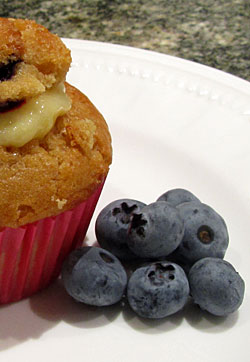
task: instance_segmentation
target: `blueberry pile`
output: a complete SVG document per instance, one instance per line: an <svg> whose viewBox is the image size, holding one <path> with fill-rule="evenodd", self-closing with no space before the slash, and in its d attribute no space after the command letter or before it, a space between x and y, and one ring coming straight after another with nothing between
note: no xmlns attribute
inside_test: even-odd
<svg viewBox="0 0 250 362"><path fill-rule="evenodd" d="M226 316L239 308L243 301L245 286L243 280L231 264L223 259L229 244L229 238L226 224L222 217L211 207L203 203L189 191L182 189L173 189L163 194L154 202L148 205L136 200L128 199L122 199L111 202L100 213L97 218L95 228L96 236L100 247L83 247L73 251L65 262L62 269L62 278L66 291L77 301L96 306L105 306L117 303L125 296L131 308L141 317L155 319L164 318L181 310L190 298L204 310L216 316Z"/></svg>

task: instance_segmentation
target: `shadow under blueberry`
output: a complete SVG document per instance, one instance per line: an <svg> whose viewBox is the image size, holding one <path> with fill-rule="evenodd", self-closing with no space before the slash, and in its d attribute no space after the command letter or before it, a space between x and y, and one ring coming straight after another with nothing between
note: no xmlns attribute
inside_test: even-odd
<svg viewBox="0 0 250 362"><path fill-rule="evenodd" d="M239 316L239 312L237 311L225 317L215 316L203 310L190 299L190 300L186 307L185 314L185 318L191 327L195 328L201 332L212 333L221 333L227 330L232 328L237 322Z"/></svg>
<svg viewBox="0 0 250 362"><path fill-rule="evenodd" d="M237 322L239 314L238 311L226 317L221 317L215 316L207 312L200 309L198 305L194 304L190 297L188 301L182 310L172 315L162 319L158 319L154 320L143 318L136 316L127 303L125 305L122 311L124 319L129 326L140 332L148 334L153 334L170 332L177 328L181 328L181 323L187 322L191 327L195 328L199 331L209 333L221 333L227 330L232 328Z"/></svg>
<svg viewBox="0 0 250 362"><path fill-rule="evenodd" d="M104 307L93 307L74 301L66 292L59 278L47 288L41 291L29 298L16 303L0 306L0 351L5 350L29 340L39 339L44 333L53 328L59 323L64 322L81 329L99 328L114 322L120 315L129 327L140 333L155 335L170 332L178 327L181 331L182 324L186 322L192 327L202 332L209 333L222 333L231 328L236 324L238 317L238 311L227 317L216 317L202 310L192 302L191 298L182 310L175 314L159 320L152 320L140 317L135 314L128 304L126 297L119 303L112 306Z"/></svg>
<svg viewBox="0 0 250 362"><path fill-rule="evenodd" d="M104 326L115 321L120 314L129 327L139 332L147 334L156 334L169 332L177 328L181 328L181 323L186 322L192 327L203 332L218 333L222 332L233 327L237 321L238 317L238 311L226 317L216 317L207 312L201 310L197 305L193 303L191 296L182 310L168 317L156 320L139 317L130 307L125 296L118 304L105 307L99 307L89 306L76 301L68 295L63 286L61 279L59 277L51 286L30 298L30 306L32 311L38 316L49 323L55 324L63 321L76 327L81 328L96 328ZM138 262L135 262L135 266L130 263L131 270L126 266L128 277L137 266ZM97 240L93 245L99 246Z"/></svg>
<svg viewBox="0 0 250 362"><path fill-rule="evenodd" d="M171 331L177 328L180 328L185 316L185 307L180 311L170 316L164 318L158 319L151 319L143 318L135 314L135 313L129 306L128 302L126 301L123 308L122 313L123 317L125 321L130 327L139 332L147 334L157 334L166 333Z"/></svg>
<svg viewBox="0 0 250 362"><path fill-rule="evenodd" d="M117 317L121 315L125 322L131 328L137 331L148 334L154 334L165 333L179 327L183 320L185 315L185 308L181 311L172 316L157 320L152 320L138 317L130 307L125 297L117 304L105 307L99 307L89 306L79 302L77 302L67 294L62 284L61 279L57 279L51 286L30 298L29 304L34 314L46 321L47 321L48 325L54 325L62 321L63 321L78 328L97 328L102 327L110 323L114 322Z"/></svg>
<svg viewBox="0 0 250 362"><path fill-rule="evenodd" d="M99 307L89 306L79 302L76 302L73 298L68 295L63 286L60 277L49 287L38 294L30 298L30 306L32 311L41 318L50 322L58 323L62 321L80 328L97 328L110 323L116 319L120 311L120 307L119 304L113 306Z"/></svg>

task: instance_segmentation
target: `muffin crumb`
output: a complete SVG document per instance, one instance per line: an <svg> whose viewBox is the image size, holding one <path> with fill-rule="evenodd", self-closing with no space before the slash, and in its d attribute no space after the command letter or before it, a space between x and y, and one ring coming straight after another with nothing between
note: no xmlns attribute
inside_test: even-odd
<svg viewBox="0 0 250 362"><path fill-rule="evenodd" d="M61 199L56 199L57 205L58 205L58 209L60 209L61 210L67 202L67 200L65 199L59 200Z"/></svg>
<svg viewBox="0 0 250 362"><path fill-rule="evenodd" d="M61 210L67 202L67 200L65 199L60 200L59 198L55 199L55 196L52 196L51 199L51 201L53 201L57 202L57 206L59 210Z"/></svg>

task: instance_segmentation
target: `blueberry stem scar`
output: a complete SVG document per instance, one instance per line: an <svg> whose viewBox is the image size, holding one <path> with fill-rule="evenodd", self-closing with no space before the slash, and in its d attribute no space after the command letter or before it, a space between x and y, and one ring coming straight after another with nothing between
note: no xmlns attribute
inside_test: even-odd
<svg viewBox="0 0 250 362"><path fill-rule="evenodd" d="M123 214L122 215L121 221L125 224L128 224L130 220L131 214L137 209L137 205L135 205L135 204L129 207L127 203L125 202L124 201L121 205L121 207L117 207L113 209L113 213L112 211L113 216L115 216L119 214Z"/></svg>
<svg viewBox="0 0 250 362"><path fill-rule="evenodd" d="M205 244L208 244L212 242L214 238L214 234L212 229L208 226L206 225L202 225L198 230L197 235L200 241Z"/></svg>
<svg viewBox="0 0 250 362"><path fill-rule="evenodd" d="M137 234L142 237L145 237L145 231L143 226L147 224L147 221L143 219L143 215L141 214L134 214L132 218L131 224L131 228L135 229Z"/></svg>
<svg viewBox="0 0 250 362"><path fill-rule="evenodd" d="M107 263L113 263L114 261L110 256L106 254L101 252L100 255L101 258Z"/></svg>

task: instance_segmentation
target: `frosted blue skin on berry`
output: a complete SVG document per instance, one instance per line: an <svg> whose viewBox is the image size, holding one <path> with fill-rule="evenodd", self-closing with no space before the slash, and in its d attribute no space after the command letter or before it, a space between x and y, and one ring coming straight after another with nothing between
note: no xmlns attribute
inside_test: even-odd
<svg viewBox="0 0 250 362"><path fill-rule="evenodd" d="M194 202L180 204L177 208L184 223L185 232L182 241L171 257L174 256L173 260L179 260L191 265L195 262L202 258L209 257L223 258L227 249L229 242L229 237L227 227L223 218L214 210L206 204Z"/></svg>
<svg viewBox="0 0 250 362"><path fill-rule="evenodd" d="M97 218L96 222L95 229L97 240L101 247L108 250L122 260L132 260L138 257L127 247L128 231L129 223L131 216L134 212L139 212L146 205L139 201L131 199L120 199L112 202L105 207L100 213Z"/></svg>
<svg viewBox="0 0 250 362"><path fill-rule="evenodd" d="M163 318L173 314L181 310L186 303L189 295L189 285L187 277L181 267L176 264L164 261L166 262L157 262L147 266L139 268L134 272L129 280L127 290L127 295L128 301L132 309L141 317L155 319Z"/></svg>
<svg viewBox="0 0 250 362"><path fill-rule="evenodd" d="M134 214L132 217L129 232L128 245L132 252L142 258L158 258L164 256L166 256L175 250L181 242L184 232L184 224L177 209L168 203L163 201L159 201L148 205L143 208L139 214Z"/></svg>
<svg viewBox="0 0 250 362"><path fill-rule="evenodd" d="M168 191L161 195L157 200L158 201L165 201L170 203L171 205L176 207L176 206L185 202L189 202L193 201L200 202L200 201L194 194L187 190L181 188L177 188Z"/></svg>
<svg viewBox="0 0 250 362"><path fill-rule="evenodd" d="M74 250L63 264L62 273L62 281L67 292L76 300L89 305L100 306L105 306L117 303L123 296L127 283L127 275L121 263L114 255L103 249L95 247L85 247Z"/></svg>
<svg viewBox="0 0 250 362"><path fill-rule="evenodd" d="M195 303L199 305L201 309L205 310L216 316L226 316L234 312L239 308L243 301L245 286L244 281L231 264L224 260L216 258L204 258L195 263L190 270L188 277L190 285L190 291Z"/></svg>

